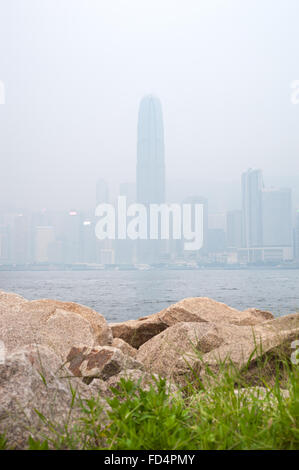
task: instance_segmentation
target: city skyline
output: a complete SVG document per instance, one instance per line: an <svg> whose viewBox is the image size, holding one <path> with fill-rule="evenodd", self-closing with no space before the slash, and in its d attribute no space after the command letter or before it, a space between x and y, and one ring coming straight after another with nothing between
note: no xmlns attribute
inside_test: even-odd
<svg viewBox="0 0 299 470"><path fill-rule="evenodd" d="M202 205L203 228L201 248L186 254L182 240L162 240L160 234L156 241L150 238L150 226L148 222L146 240L119 240L115 235L110 239L96 239L97 215L91 205L88 211L81 211L75 204L66 211L44 210L34 212L26 210L22 213L11 211L0 211L0 262L16 264L73 264L80 263L104 265L165 264L182 263L216 263L233 264L289 262L298 259L299 248L298 241L298 220L295 216L296 204L293 208L293 189L269 186L265 184L262 169L252 168L242 172L240 190L234 202L235 206L234 210L227 206L224 211L216 212L210 208L210 201L201 185L197 186L196 191L190 186L180 199L174 200L168 197L165 160L168 168L172 166L172 157L168 154L164 141L164 121L160 98L152 94L147 94L141 98L137 117L136 148L136 173L135 182L124 182L119 185L117 196L125 196L130 203L143 205L150 221L150 205L169 204ZM100 176L95 183L95 207L116 202L116 195L111 190L110 183ZM161 219L157 227L161 235Z"/></svg>
<svg viewBox="0 0 299 470"><path fill-rule="evenodd" d="M137 259L136 254L136 244L131 240L105 240L100 242L96 240L94 231L96 220L92 208L88 213L74 210L66 211L49 211L45 210L33 213L0 213L0 264L15 264L19 265L32 263L49 264L72 264L76 263L113 265L122 264L128 265L141 262L169 264L187 262L206 264L216 263L232 265L236 264L288 262L299 260L299 240L298 235L299 219L298 210L292 212L292 194L290 189L264 187L262 170L256 169L249 169L241 175L243 202L240 194L240 210L215 213L208 210L208 202L204 197L195 195L184 198L183 203L202 203L204 208L204 244L202 250L191 253L184 252L181 240L169 242L164 252L160 252L161 259ZM109 185L103 180L99 180L96 187L97 203L109 202ZM134 193L135 185L126 183L120 187L120 195L128 197L128 202L135 203ZM259 234L259 239L253 237L249 243L246 239L245 223L249 224L248 234ZM257 220L260 225L257 232Z"/></svg>
<svg viewBox="0 0 299 470"><path fill-rule="evenodd" d="M150 2L138 1L123 2L67 0L54 6L50 0L44 0L41 8L34 0L2 2L0 19L1 81L5 84L6 100L0 108L0 207L19 210L66 209L73 207L84 211L94 204L94 188L98 177L110 182L112 195L121 182L134 180L136 168L136 119L140 98L149 92L159 96L163 103L165 144L170 164L167 173L167 199L183 199L187 192L204 194L208 199L211 210L235 210L239 189L239 174L248 168L263 168L266 186L292 187L295 206L299 208L299 149L298 128L299 106L292 103L293 82L298 79L297 53L298 19L298 1L290 0L280 3L269 0L244 2L213 0L190 0L188 9L180 2L154 0Z"/></svg>
<svg viewBox="0 0 299 470"><path fill-rule="evenodd" d="M152 94L147 94L141 98L137 117L136 150L136 172L135 183L122 182L119 186L117 196L125 196L130 203L143 205L150 221L150 205L175 203L192 205L201 204L203 209L203 218L202 247L190 254L184 251L182 240L161 240L161 219L158 223L158 240L152 240L150 236L150 224L147 222L147 240L137 240L101 239L96 239L97 215L91 207L86 211L79 210L74 204L68 211L42 211L19 213L0 211L0 261L18 264L38 263L67 264L82 263L104 265L132 265L137 263L150 264L185 262L200 263L211 262L231 264L289 261L298 259L299 248L298 241L298 222L292 204L292 190L288 188L275 188L265 185L262 169L252 168L242 172L239 203L235 201L236 208L232 211L228 206L224 212L216 213L210 209L210 202L199 184L194 193L190 187L181 200L169 200L167 194L166 174L163 113L160 98ZM95 190L95 207L113 203L116 197L111 190L110 183L101 177L96 179ZM168 168L172 165L171 156L167 156Z"/></svg>

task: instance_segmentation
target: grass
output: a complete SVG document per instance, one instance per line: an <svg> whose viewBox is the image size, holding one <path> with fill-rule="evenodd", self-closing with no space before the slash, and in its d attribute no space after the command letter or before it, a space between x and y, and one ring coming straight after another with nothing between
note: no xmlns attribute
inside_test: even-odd
<svg viewBox="0 0 299 470"><path fill-rule="evenodd" d="M174 394L169 395L167 382L163 379L158 379L148 390L143 390L138 383L122 379L118 387L112 389L113 396L106 399L109 405L108 420L103 421L102 406L97 398L81 401L81 415L70 433L67 428L60 434L42 439L30 436L27 448L36 450L57 449L69 449L154 450L236 450L299 449L299 367L290 363L287 356L274 356L261 357L239 370L235 367L226 363L220 364L217 374L206 368L205 380L191 383ZM8 445L4 436L0 436L0 449L7 449ZM41 417L45 423L47 418Z"/></svg>

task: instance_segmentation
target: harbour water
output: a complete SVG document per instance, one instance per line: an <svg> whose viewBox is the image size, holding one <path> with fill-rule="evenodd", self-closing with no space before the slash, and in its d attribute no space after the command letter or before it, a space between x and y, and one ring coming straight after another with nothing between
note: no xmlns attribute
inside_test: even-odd
<svg viewBox="0 0 299 470"><path fill-rule="evenodd" d="M123 321L154 313L185 297L209 297L241 310L252 307L271 311L276 316L299 312L299 270L289 270L285 269L273 270L260 269L242 270L205 269L203 270L183 270L111 271L0 271L0 289L17 293L31 300L41 298L47 298L77 302L88 306L103 314L109 322Z"/></svg>

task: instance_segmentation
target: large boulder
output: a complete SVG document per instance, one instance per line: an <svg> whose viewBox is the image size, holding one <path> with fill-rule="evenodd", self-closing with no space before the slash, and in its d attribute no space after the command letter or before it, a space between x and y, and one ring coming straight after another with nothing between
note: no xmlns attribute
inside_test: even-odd
<svg viewBox="0 0 299 470"><path fill-rule="evenodd" d="M78 314L60 309L56 309L54 314L50 316L44 325L42 325L40 330L38 333L38 341L52 348L56 353L60 357L65 360L71 348L78 346L83 343L92 346L97 343L94 335L94 331L90 323L79 315Z"/></svg>
<svg viewBox="0 0 299 470"><path fill-rule="evenodd" d="M142 345L139 349L136 358L145 365L146 370L172 378L178 383L185 383L186 379L195 374L199 377L204 377L207 366L215 372L219 371L221 364L233 365L240 368L246 365L254 365L258 357L275 354L287 345L290 349L291 342L299 337L299 313L274 320L270 320L254 326L239 326L233 323L191 322L180 322L168 328Z"/></svg>
<svg viewBox="0 0 299 470"><path fill-rule="evenodd" d="M225 324L246 325L255 325L275 317L270 313L255 309L240 311L225 304L206 297L197 297L195 298L186 298L168 307L157 314L160 320L170 326L171 326L179 322L212 322L216 324L225 323Z"/></svg>
<svg viewBox="0 0 299 470"><path fill-rule="evenodd" d="M100 314L94 310L86 306L72 302L66 302L54 300L44 299L39 300L30 302L29 308L32 309L32 307L39 309L46 309L53 314L56 308L62 309L77 314L84 319L89 322L91 326L95 336L96 344L101 345L107 345L112 343L112 333L105 318Z"/></svg>
<svg viewBox="0 0 299 470"><path fill-rule="evenodd" d="M91 348L84 346L73 347L67 356L66 364L69 369L75 376L83 378L85 383L90 383L95 378L99 378L103 380L107 380L112 376L116 375L122 371L130 369L143 369L143 365L130 356L126 355L119 349L109 346L99 346Z"/></svg>
<svg viewBox="0 0 299 470"><path fill-rule="evenodd" d="M288 315L264 322L253 327L241 327L232 329L232 326L222 325L217 326L218 330L221 329L223 337L225 336L225 341L216 349L208 353L204 357L204 361L210 365L213 366L228 359L237 366L241 367L249 362L254 362L257 357L261 357L279 350L284 349L286 345L291 345L291 343L299 337L299 313Z"/></svg>
<svg viewBox="0 0 299 470"><path fill-rule="evenodd" d="M299 339L299 328L287 330L274 333L264 332L261 336L256 330L250 339L241 343L234 343L223 345L207 354L203 356L203 363L201 367L201 376L206 378L206 366L219 376L219 371L227 371L229 367L236 368L241 372L243 379L249 384L258 384L264 381L270 384L274 385L277 374L277 365L280 364L281 374L281 381L286 381L285 372L282 373L284 367L281 365L286 361L290 361L293 352L292 345L294 341Z"/></svg>
<svg viewBox="0 0 299 470"><path fill-rule="evenodd" d="M0 364L0 433L5 435L8 441L9 448L23 449L27 446L29 436L42 440L56 437L56 432L64 436L67 429L71 433L74 426L83 415L80 405L80 401L95 396L103 408L107 409L106 403L101 397L103 388L99 382L96 389L87 386L64 369L58 356L50 349L43 345L28 345L6 356L4 364Z"/></svg>
<svg viewBox="0 0 299 470"><path fill-rule="evenodd" d="M165 377L172 377L175 381L180 383L190 369L189 365L199 358L198 353L203 354L217 348L222 344L223 340L214 324L203 322L181 322L173 325L141 346L138 351L137 360L143 363L148 371L158 374Z"/></svg>
<svg viewBox="0 0 299 470"><path fill-rule="evenodd" d="M32 344L36 343L49 345L61 356L65 357L65 355L73 345L85 344L89 346L112 344L112 332L103 316L89 308L75 303L44 299L32 301L28 301L18 296L1 292L0 299L0 339L4 340L7 350L10 352L27 344Z"/></svg>
<svg viewBox="0 0 299 470"><path fill-rule="evenodd" d="M217 324L232 324L242 326L253 326L274 318L270 312L254 309L249 309L244 311L240 311L220 302L204 297L187 298L173 304L159 312L145 317L120 323L114 323L110 324L114 338L121 338L132 346L137 349L144 343L163 331L167 328L181 322L211 322Z"/></svg>

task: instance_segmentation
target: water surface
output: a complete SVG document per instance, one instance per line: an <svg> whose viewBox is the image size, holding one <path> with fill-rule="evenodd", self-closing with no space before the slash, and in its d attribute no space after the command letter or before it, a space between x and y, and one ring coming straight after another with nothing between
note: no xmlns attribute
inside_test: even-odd
<svg viewBox="0 0 299 470"><path fill-rule="evenodd" d="M269 310L278 316L299 311L299 270L235 270L208 269L204 270L178 270L120 271L17 271L0 272L0 289L17 293L28 299L48 298L81 303L95 309L104 315L108 321L122 321L135 318L156 312L185 297L207 296L241 310L252 307Z"/></svg>

